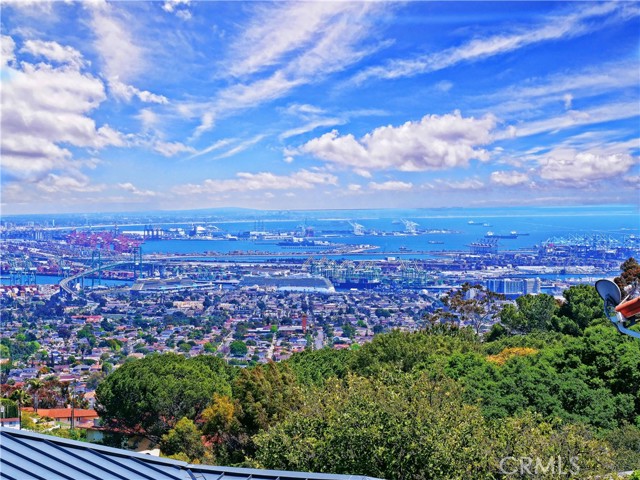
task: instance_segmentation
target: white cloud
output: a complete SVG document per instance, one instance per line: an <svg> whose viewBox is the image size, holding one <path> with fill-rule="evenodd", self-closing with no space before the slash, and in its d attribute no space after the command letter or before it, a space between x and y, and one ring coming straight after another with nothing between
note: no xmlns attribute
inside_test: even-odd
<svg viewBox="0 0 640 480"><path fill-rule="evenodd" d="M180 9L175 12L176 16L186 21L192 18L192 15L190 11L185 9Z"/></svg>
<svg viewBox="0 0 640 480"><path fill-rule="evenodd" d="M134 20L128 16L121 10L117 11L112 4L104 2L93 2L84 4L90 9L91 17L91 25L95 34L95 45L103 65L103 69L107 78L127 82L144 71L146 64L144 60L144 53L138 42L133 39L131 24Z"/></svg>
<svg viewBox="0 0 640 480"><path fill-rule="evenodd" d="M121 100L128 102L134 97L138 98L142 102L148 103L167 104L169 99L161 95L154 94L148 91L144 91L132 86L119 81L117 77L108 79L109 90L113 96Z"/></svg>
<svg viewBox="0 0 640 480"><path fill-rule="evenodd" d="M508 186L512 186L521 185L529 182L529 178L528 175L522 172L512 171L496 171L491 173L490 179L492 183L499 185Z"/></svg>
<svg viewBox="0 0 640 480"><path fill-rule="evenodd" d="M477 190L485 188L485 184L480 180L475 178L458 181L438 179L434 182L421 185L421 188L428 190Z"/></svg>
<svg viewBox="0 0 640 480"><path fill-rule="evenodd" d="M269 77L247 84L237 84L230 87L220 93L216 102L216 111L230 111L244 109L282 96L293 88L304 83L302 79L296 78L291 78L282 71L278 71Z"/></svg>
<svg viewBox="0 0 640 480"><path fill-rule="evenodd" d="M279 135L279 139L283 140L309 132L321 127L328 127L345 124L345 120L338 118L324 118L312 121L300 126L286 131Z"/></svg>
<svg viewBox="0 0 640 480"><path fill-rule="evenodd" d="M130 85L131 81L135 79L147 70L149 66L145 56L145 51L140 42L135 39L131 32L136 31L133 25L135 20L122 9L118 9L112 4L104 2L95 2L84 4L90 9L91 17L91 23L95 36L95 46L101 61L105 77L107 78L110 91L114 97L128 102L135 97L146 103L156 103L165 104L169 102L166 97L143 90Z"/></svg>
<svg viewBox="0 0 640 480"><path fill-rule="evenodd" d="M378 191L411 191L413 188L413 184L409 182L395 181L387 181L380 183L374 182L370 182L368 185L371 190Z"/></svg>
<svg viewBox="0 0 640 480"><path fill-rule="evenodd" d="M154 143L153 148L155 151L161 154L166 157L174 156L180 153L193 153L197 151L194 148L186 145L180 142L166 142L158 141Z"/></svg>
<svg viewBox="0 0 640 480"><path fill-rule="evenodd" d="M89 178L82 174L75 172L74 174L62 175L51 173L36 184L38 190L51 194L61 193L66 194L70 192L89 193L94 193L104 190L104 185L91 185Z"/></svg>
<svg viewBox="0 0 640 480"><path fill-rule="evenodd" d="M2 102L2 152L3 170L12 175L25 178L35 174L41 175L58 168L63 169L71 168L72 155L67 146L99 149L110 145L121 146L125 144L124 136L107 125L98 127L89 114L106 99L103 83L97 78L79 71L75 66L65 65L55 67L42 63L34 65L21 61L20 69L8 68L6 80L3 79Z"/></svg>
<svg viewBox="0 0 640 480"><path fill-rule="evenodd" d="M141 190L131 183L127 182L128 183L120 183L116 186L134 195L139 196L147 197L152 196L156 196L157 194L156 192L149 190Z"/></svg>
<svg viewBox="0 0 640 480"><path fill-rule="evenodd" d="M261 134L256 136L241 143L235 147L231 149L226 152L215 157L217 159L228 158L247 149L262 140L267 135Z"/></svg>
<svg viewBox="0 0 640 480"><path fill-rule="evenodd" d="M619 102L619 103L599 105L591 108L579 111L575 110L571 110L560 116L533 121L516 126L514 131L511 125L507 131L502 133L498 138L510 138L514 136L520 137L524 137L546 132L553 132L569 128L607 122L629 118L636 117L640 115L636 102Z"/></svg>
<svg viewBox="0 0 640 480"><path fill-rule="evenodd" d="M318 115L325 114L326 112L325 110L319 107L313 105L307 104L293 104L287 107L286 112L291 115L300 116L304 118L314 117Z"/></svg>
<svg viewBox="0 0 640 480"><path fill-rule="evenodd" d="M287 61L292 57L302 59L307 51L324 51L336 42L336 36L342 35L343 39L342 44L345 50L349 49L351 43L355 40L354 35L359 38L364 34L365 20L368 13L376 7L365 3L335 2L284 2L279 4L257 5L253 18L243 29L243 34L230 47L231 63L228 68L231 75L240 76L256 73L268 67ZM326 61L331 59L318 57L319 60Z"/></svg>
<svg viewBox="0 0 640 480"><path fill-rule="evenodd" d="M373 176L371 172L365 169L364 169L357 168L353 170L355 174L364 178L372 178L372 176Z"/></svg>
<svg viewBox="0 0 640 480"><path fill-rule="evenodd" d="M0 64L1 68L5 68L5 67L14 63L16 59L15 54L15 43L13 39L9 36L5 35L0 35Z"/></svg>
<svg viewBox="0 0 640 480"><path fill-rule="evenodd" d="M68 64L78 69L82 68L85 64L82 54L77 50L69 46L63 46L58 43L53 41L27 40L20 51L28 53L36 57L43 57L49 60L57 63Z"/></svg>
<svg viewBox="0 0 640 480"><path fill-rule="evenodd" d="M566 110L570 110L572 106L573 99L573 95L569 93L567 93L563 95L563 97L564 105Z"/></svg>
<svg viewBox="0 0 640 480"><path fill-rule="evenodd" d="M152 129L155 128L159 121L158 115L153 111L147 108L145 108L140 110L139 114L135 117L142 123L142 128L145 132Z"/></svg>
<svg viewBox="0 0 640 480"><path fill-rule="evenodd" d="M478 120L472 117L464 118L457 111L451 114L441 115L427 115L418 122L408 122L398 127L388 126L380 127L358 140L351 133L341 137L336 130L309 141L299 148L299 153L307 153L325 161L362 170L391 170L414 171L434 170L468 166L470 159L488 160L488 152L478 147L492 142L491 134L496 122L494 117L488 115Z"/></svg>
<svg viewBox="0 0 640 480"><path fill-rule="evenodd" d="M313 172L306 170L301 170L288 175L278 175L268 172L252 173L238 172L235 179L207 179L201 184L193 184L183 185L175 188L174 192L180 195L201 194L213 194L233 192L242 192L264 190L280 190L311 189L317 186L336 185L338 181L337 177L331 174L319 172Z"/></svg>
<svg viewBox="0 0 640 480"><path fill-rule="evenodd" d="M439 82L434 85L435 90L445 93L450 91L453 86L453 83L449 81L444 80Z"/></svg>
<svg viewBox="0 0 640 480"><path fill-rule="evenodd" d="M51 141L25 133L21 134L9 135L4 133L1 140L2 150L2 166L4 175L8 173L22 177L38 176L57 168L65 168L69 165L72 155L70 151L57 145Z"/></svg>
<svg viewBox="0 0 640 480"><path fill-rule="evenodd" d="M202 116L200 125L194 130L193 138L197 138L203 133L209 130L214 126L215 122L215 117L214 113L209 111L210 112L205 112ZM191 116L192 112L193 106L187 107L183 105L178 107L178 111L185 116Z"/></svg>
<svg viewBox="0 0 640 480"><path fill-rule="evenodd" d="M539 176L546 180L562 183L567 186L583 186L587 183L604 179L622 177L633 165L638 163L638 159L626 153L608 154L602 154L598 151L590 152L581 152L571 149L556 149L540 158Z"/></svg>
<svg viewBox="0 0 640 480"><path fill-rule="evenodd" d="M349 110L342 112L336 116L331 116L327 114L326 110L309 104L292 104L284 110L287 115L294 117L296 126L285 131L278 136L279 140L285 140L289 138L307 133L318 128L329 127L346 124L353 117L386 115L381 110L371 109Z"/></svg>
<svg viewBox="0 0 640 480"><path fill-rule="evenodd" d="M235 139L222 139L215 142L209 146L201 150L195 152L189 159L192 159L204 155L213 151L219 150L229 145L235 141Z"/></svg>
<svg viewBox="0 0 640 480"><path fill-rule="evenodd" d="M540 79L531 79L523 85L514 86L486 96L487 103L493 105L494 113L501 116L515 112L522 114L538 110L545 105L554 104L559 101L565 102L565 109L571 109L575 98L584 99L610 93L619 93L625 89L635 89L638 85L637 62L625 61L617 61L593 66L576 72L557 74Z"/></svg>
<svg viewBox="0 0 640 480"><path fill-rule="evenodd" d="M372 17L379 11L390 7L378 2L281 2L255 6L255 16L243 30L243 34L230 45L227 70L231 76L250 79L221 90L212 101L200 105L202 118L200 126L195 130L194 138L213 127L215 119L237 111L255 107L266 102L282 97L295 88L310 83L315 83L332 73L342 70L358 61L379 47L375 46L362 46L363 41L373 32Z"/></svg>
<svg viewBox="0 0 640 480"><path fill-rule="evenodd" d="M564 15L551 17L544 23L534 26L523 26L511 33L496 35L486 38L476 38L460 46L454 47L438 52L408 60L395 60L384 66L371 67L361 72L354 79L357 83L373 77L389 79L411 76L441 70L460 63L474 61L509 52L537 43L570 38L588 33L607 25L607 18L611 21L624 21L639 14L638 6L619 4L615 2L608 3L591 5L586 7L580 4L580 10Z"/></svg>
<svg viewBox="0 0 640 480"><path fill-rule="evenodd" d="M352 192L358 192L362 191L362 186L358 184L349 184L348 186L348 190Z"/></svg>
<svg viewBox="0 0 640 480"><path fill-rule="evenodd" d="M188 0L165 0L162 6L162 10L168 13L174 13L178 17L185 21L191 19L192 15L188 7L192 1Z"/></svg>

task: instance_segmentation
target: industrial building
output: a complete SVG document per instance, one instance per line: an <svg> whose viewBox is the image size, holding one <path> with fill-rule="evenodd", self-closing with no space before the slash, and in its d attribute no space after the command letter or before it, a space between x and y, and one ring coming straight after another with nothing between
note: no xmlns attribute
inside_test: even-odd
<svg viewBox="0 0 640 480"><path fill-rule="evenodd" d="M240 287L282 291L317 293L324 293L329 294L335 292L335 288L331 282L326 278L313 276L296 276L276 277L258 276L248 275L241 278Z"/></svg>
<svg viewBox="0 0 640 480"><path fill-rule="evenodd" d="M499 278L501 279L489 279L485 282L488 290L509 296L517 296L529 294L538 294L541 290L541 281L538 277L534 279L530 278L521 279Z"/></svg>

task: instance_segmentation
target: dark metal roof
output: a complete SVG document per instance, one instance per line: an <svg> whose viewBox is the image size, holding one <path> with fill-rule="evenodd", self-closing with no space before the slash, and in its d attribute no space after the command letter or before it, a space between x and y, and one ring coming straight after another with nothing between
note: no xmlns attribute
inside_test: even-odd
<svg viewBox="0 0 640 480"><path fill-rule="evenodd" d="M53 480L63 479L72 480L136 480L140 479L153 480L377 480L367 476L311 473L199 465L83 442L76 441L30 432L0 427L0 478L5 479L28 480L32 479Z"/></svg>

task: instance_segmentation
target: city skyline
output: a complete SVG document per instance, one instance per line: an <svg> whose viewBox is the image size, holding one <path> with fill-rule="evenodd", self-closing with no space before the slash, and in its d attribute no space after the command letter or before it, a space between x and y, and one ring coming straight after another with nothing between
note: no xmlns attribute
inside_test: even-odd
<svg viewBox="0 0 640 480"><path fill-rule="evenodd" d="M235 207L263 209L489 207L535 205L639 204L640 102L640 5L634 2L198 2L181 0L161 2L2 2L2 210L4 214L135 211Z"/></svg>

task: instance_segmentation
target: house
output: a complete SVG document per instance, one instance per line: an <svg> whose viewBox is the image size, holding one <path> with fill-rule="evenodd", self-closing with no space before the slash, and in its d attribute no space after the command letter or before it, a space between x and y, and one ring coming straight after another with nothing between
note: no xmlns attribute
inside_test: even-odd
<svg viewBox="0 0 640 480"><path fill-rule="evenodd" d="M18 429L20 428L20 419L19 417L16 417L12 418L0 418L0 424L2 427Z"/></svg>
<svg viewBox="0 0 640 480"><path fill-rule="evenodd" d="M71 373L74 374L78 374L89 373L91 367L88 365L81 364L71 368Z"/></svg>
<svg viewBox="0 0 640 480"><path fill-rule="evenodd" d="M26 368L22 369L22 371L20 375L20 378L24 380L27 379L37 378L39 372L37 368L29 367L30 368Z"/></svg>
<svg viewBox="0 0 640 480"><path fill-rule="evenodd" d="M57 422L68 424L70 425L73 417L75 427L82 428L92 426L94 425L94 420L100 419L98 414L94 409L64 408L47 409L39 408L37 414L41 417L48 417ZM34 412L33 407L26 407L21 410L27 412Z"/></svg>

